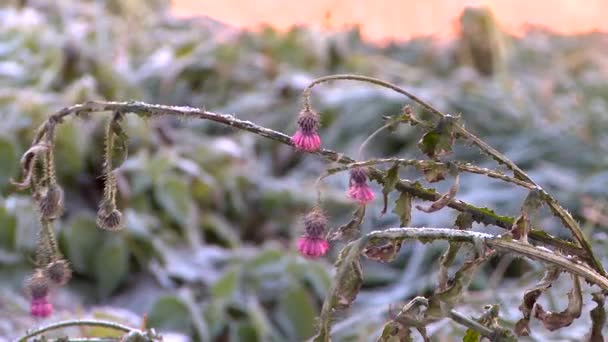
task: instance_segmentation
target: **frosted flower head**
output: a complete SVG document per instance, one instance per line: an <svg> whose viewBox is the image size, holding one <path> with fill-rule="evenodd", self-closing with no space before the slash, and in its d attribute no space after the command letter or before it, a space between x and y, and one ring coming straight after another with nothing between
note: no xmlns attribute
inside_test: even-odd
<svg viewBox="0 0 608 342"><path fill-rule="evenodd" d="M369 203L374 200L375 196L371 188L368 183L367 169L360 167L355 168L351 169L349 183L349 188L347 194L347 196L362 205L365 205Z"/></svg>
<svg viewBox="0 0 608 342"><path fill-rule="evenodd" d="M298 129L291 139L292 143L296 149L309 152L313 152L319 150L321 145L321 140L318 134L319 120L319 115L315 112L308 108L305 108L299 113L297 123Z"/></svg>
<svg viewBox="0 0 608 342"><path fill-rule="evenodd" d="M326 238L327 219L320 209L314 209L305 216L304 216L303 221L305 232L298 240L297 245L298 251L305 257L313 259L318 258L326 254L329 249L329 244Z"/></svg>

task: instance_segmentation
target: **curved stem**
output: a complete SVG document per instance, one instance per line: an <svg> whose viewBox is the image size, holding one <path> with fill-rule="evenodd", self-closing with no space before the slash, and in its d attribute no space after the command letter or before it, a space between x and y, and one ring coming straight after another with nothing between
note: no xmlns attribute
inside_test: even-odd
<svg viewBox="0 0 608 342"><path fill-rule="evenodd" d="M358 158L362 160L363 159L363 151L364 149L371 140L382 131L387 128L390 127L390 124L386 124L379 128L367 137L360 146L359 150L358 151Z"/></svg>
<svg viewBox="0 0 608 342"><path fill-rule="evenodd" d="M112 329L125 332L126 333L136 330L121 324L113 322L96 320L70 320L47 325L27 333L16 341L21 342L27 342L28 339L49 331L55 330L68 327L75 326L94 326Z"/></svg>

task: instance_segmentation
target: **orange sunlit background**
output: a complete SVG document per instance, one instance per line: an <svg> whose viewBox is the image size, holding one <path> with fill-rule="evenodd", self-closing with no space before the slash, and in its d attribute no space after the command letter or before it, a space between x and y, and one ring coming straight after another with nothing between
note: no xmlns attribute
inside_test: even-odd
<svg viewBox="0 0 608 342"><path fill-rule="evenodd" d="M422 35L433 35L443 39L455 34L455 21L465 6L486 5L493 11L502 27L514 34L521 34L530 25L544 26L558 33L571 34L600 30L608 32L608 0L442 0L307 0L301 1L261 0L173 0L173 12L178 16L205 15L237 27L254 29L265 23L280 29L286 29L295 24L302 24L331 29L340 29L358 24L366 38L377 41L400 40Z"/></svg>

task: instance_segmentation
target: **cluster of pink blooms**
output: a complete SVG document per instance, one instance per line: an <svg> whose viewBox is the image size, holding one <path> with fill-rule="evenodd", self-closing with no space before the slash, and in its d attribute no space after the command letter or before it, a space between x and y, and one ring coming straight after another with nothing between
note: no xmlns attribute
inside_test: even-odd
<svg viewBox="0 0 608 342"><path fill-rule="evenodd" d="M304 222L305 233L297 240L297 247L300 253L305 257L315 259L325 255L329 248L329 244L326 237L326 233L327 219L319 209L315 209L304 217ZM295 148L302 151L313 152L319 150L321 145L321 140L318 133L319 121L319 115L307 107L299 113L297 122L298 129L291 139L291 141ZM351 169L347 196L361 205L366 205L374 200L375 196L371 188L368 183L368 176L366 168L361 167Z"/></svg>
<svg viewBox="0 0 608 342"><path fill-rule="evenodd" d="M33 298L31 302L30 312L32 316L37 317L45 318L51 315L53 311L53 306L48 300L48 296L40 298Z"/></svg>

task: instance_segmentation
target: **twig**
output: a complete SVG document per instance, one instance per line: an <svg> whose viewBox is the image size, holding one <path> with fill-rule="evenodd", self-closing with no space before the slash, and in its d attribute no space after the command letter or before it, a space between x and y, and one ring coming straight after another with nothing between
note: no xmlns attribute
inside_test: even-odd
<svg viewBox="0 0 608 342"><path fill-rule="evenodd" d="M514 240L508 237L496 236L478 232L459 230L447 228L389 228L389 229L370 232L367 236L370 240L378 238L397 239L415 239L424 241L435 240L446 240L456 242L466 242L476 245L482 243L489 247L500 251L513 253L520 256L525 256L529 258L546 262L553 265L559 266L560 268L573 274L581 276L591 283L596 285L604 290L608 291L608 279L587 265L576 262L570 258L548 250L544 248L540 248Z"/></svg>
<svg viewBox="0 0 608 342"><path fill-rule="evenodd" d="M94 326L108 328L125 332L126 333L130 332L137 329L131 328L121 324L113 322L97 320L68 320L70 321L65 321L47 325L27 333L16 341L21 342L26 342L28 339L49 331L74 326Z"/></svg>
<svg viewBox="0 0 608 342"><path fill-rule="evenodd" d="M482 335L486 337L491 338L495 335L495 332L491 329L474 320L469 318L462 314L454 310L450 310L449 317L456 322L478 332Z"/></svg>

